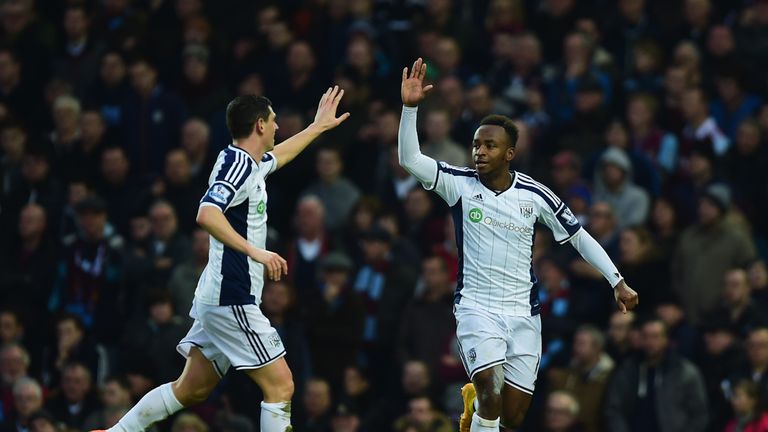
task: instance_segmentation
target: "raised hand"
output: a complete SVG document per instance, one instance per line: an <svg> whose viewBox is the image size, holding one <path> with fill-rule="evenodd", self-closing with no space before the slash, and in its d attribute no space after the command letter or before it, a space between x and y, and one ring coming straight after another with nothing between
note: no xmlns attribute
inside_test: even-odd
<svg viewBox="0 0 768 432"><path fill-rule="evenodd" d="M333 129L344 121L350 116L349 111L336 118L336 111L340 101L344 94L344 90L339 88L337 85L332 88L328 88L321 98L315 115L314 124L319 127L322 131Z"/></svg>
<svg viewBox="0 0 768 432"><path fill-rule="evenodd" d="M427 92L433 88L433 85L423 86L423 81L427 70L427 66L420 57L414 63L409 75L407 67L403 69L401 88L401 96L403 104L410 107L416 107L425 97Z"/></svg>

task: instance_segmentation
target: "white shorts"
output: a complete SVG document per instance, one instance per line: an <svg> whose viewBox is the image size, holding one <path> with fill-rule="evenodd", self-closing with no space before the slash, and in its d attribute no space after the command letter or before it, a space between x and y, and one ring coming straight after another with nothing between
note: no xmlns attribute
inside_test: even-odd
<svg viewBox="0 0 768 432"><path fill-rule="evenodd" d="M257 305L217 306L193 303L190 315L195 321L187 334L177 345L177 351L188 358L191 347L197 347L208 360L212 362L218 374L223 377L231 365L237 370L258 368L268 365L286 354L281 338Z"/></svg>
<svg viewBox="0 0 768 432"><path fill-rule="evenodd" d="M503 365L504 379L505 383L528 394L533 394L541 357L541 319L539 315L531 316L509 316L493 314L483 310L455 304L454 311L457 322L457 338L464 367L471 380L477 372L499 365Z"/></svg>

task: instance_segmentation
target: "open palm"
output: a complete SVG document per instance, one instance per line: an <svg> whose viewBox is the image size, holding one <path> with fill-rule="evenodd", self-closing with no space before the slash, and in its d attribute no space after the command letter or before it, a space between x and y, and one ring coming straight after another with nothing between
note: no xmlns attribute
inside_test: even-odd
<svg viewBox="0 0 768 432"><path fill-rule="evenodd" d="M403 104L410 107L416 107L425 97L427 92L433 88L433 85L423 86L423 81L427 70L427 66L420 57L414 63L410 75L407 67L403 69L401 88L401 96Z"/></svg>
<svg viewBox="0 0 768 432"><path fill-rule="evenodd" d="M351 114L347 112L336 118L336 112L339 104L344 94L344 90L337 85L332 88L329 88L322 96L317 109L314 121L322 130L326 130L333 129L348 118Z"/></svg>

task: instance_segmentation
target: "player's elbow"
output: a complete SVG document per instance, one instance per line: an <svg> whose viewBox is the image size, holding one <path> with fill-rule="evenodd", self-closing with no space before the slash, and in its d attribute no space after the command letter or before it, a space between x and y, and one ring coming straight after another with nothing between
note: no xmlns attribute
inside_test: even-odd
<svg viewBox="0 0 768 432"><path fill-rule="evenodd" d="M207 206L203 206L199 208L196 218L196 222L201 228L206 229L210 222L210 210Z"/></svg>

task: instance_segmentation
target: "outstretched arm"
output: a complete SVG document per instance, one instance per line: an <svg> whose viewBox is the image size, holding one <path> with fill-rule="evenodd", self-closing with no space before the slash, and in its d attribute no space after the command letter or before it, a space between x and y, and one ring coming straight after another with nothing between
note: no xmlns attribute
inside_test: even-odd
<svg viewBox="0 0 768 432"><path fill-rule="evenodd" d="M638 296L636 292L629 287L608 255L599 243L587 232L582 228L577 234L570 239L570 242L583 258L600 272L611 285L614 289L614 293L618 306L622 312L632 309L638 304Z"/></svg>
<svg viewBox="0 0 768 432"><path fill-rule="evenodd" d="M307 128L277 145L272 152L275 156L278 169L290 162L321 134L326 131L334 128L350 117L350 113L344 113L340 117L336 117L336 111L339 103L345 91L336 86L327 90L320 100L314 121Z"/></svg>
<svg viewBox="0 0 768 432"><path fill-rule="evenodd" d="M428 188L432 186L436 179L438 170L437 164L435 160L424 155L420 151L416 126L418 103L423 100L426 94L432 87L431 85L424 87L423 80L426 73L426 66L420 57L414 64L409 75L407 67L403 69L401 88L401 95L404 106L401 117L398 139L398 155L400 165Z"/></svg>

